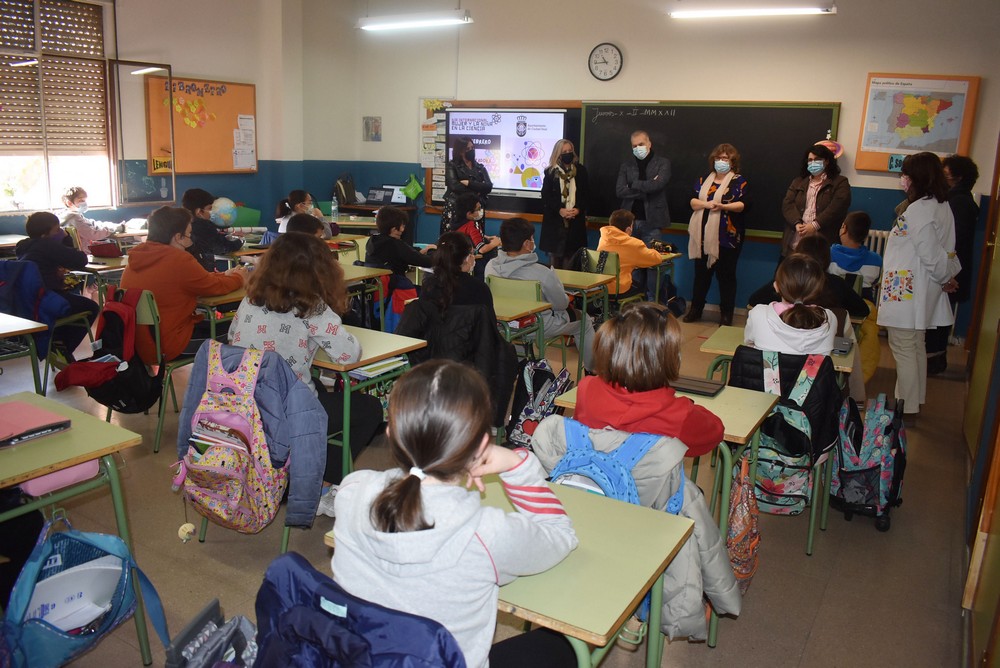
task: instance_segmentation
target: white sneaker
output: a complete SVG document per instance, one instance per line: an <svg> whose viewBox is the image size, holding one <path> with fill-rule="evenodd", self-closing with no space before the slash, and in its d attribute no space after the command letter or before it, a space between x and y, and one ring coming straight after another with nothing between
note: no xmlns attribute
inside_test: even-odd
<svg viewBox="0 0 1000 668"><path fill-rule="evenodd" d="M317 516L324 515L333 518L335 517L334 501L339 488L339 485L331 485L322 495L319 501L316 513Z"/></svg>

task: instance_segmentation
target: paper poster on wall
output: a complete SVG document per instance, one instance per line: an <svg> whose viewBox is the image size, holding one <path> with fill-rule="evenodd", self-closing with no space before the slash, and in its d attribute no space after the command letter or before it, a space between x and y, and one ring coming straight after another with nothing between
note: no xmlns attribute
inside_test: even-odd
<svg viewBox="0 0 1000 668"><path fill-rule="evenodd" d="M257 168L255 118L255 85L175 77L171 81L161 76L145 76L148 169L150 174L156 173L159 166L171 163L178 174L254 172ZM170 121L173 117L175 155L170 155Z"/></svg>
<svg viewBox="0 0 1000 668"><path fill-rule="evenodd" d="M925 151L933 152L943 157L952 154L966 154L970 147L979 83L979 77L935 75L921 75L869 73L867 91L855 167L860 170L897 171L902 157Z"/></svg>

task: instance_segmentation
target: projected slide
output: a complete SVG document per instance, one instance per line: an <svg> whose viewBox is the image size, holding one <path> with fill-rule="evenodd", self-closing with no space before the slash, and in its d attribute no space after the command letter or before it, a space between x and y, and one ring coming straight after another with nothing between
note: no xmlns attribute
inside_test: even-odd
<svg viewBox="0 0 1000 668"><path fill-rule="evenodd" d="M541 189L544 171L548 164L551 151L556 141L564 136L564 113L560 111L522 111L453 109L448 112L449 137L468 135L476 146L476 159L486 167L493 182L495 192L506 191L518 191L537 192Z"/></svg>

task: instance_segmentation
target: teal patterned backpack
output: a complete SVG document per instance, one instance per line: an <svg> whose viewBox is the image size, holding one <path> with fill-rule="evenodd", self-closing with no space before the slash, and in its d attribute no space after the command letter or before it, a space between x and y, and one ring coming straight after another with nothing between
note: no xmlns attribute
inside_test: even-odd
<svg viewBox="0 0 1000 668"><path fill-rule="evenodd" d="M761 512L780 515L796 515L804 511L810 502L812 475L812 431L810 422L802 407L824 359L823 355L809 355L787 399L781 399L761 426L755 485L755 494ZM763 351L764 392L780 395L779 354L772 351Z"/></svg>

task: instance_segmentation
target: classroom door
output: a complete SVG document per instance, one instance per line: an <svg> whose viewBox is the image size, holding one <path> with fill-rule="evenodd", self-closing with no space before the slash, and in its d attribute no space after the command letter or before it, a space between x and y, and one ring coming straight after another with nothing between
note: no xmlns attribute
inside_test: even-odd
<svg viewBox="0 0 1000 668"><path fill-rule="evenodd" d="M993 353L996 348L998 324L1000 320L1000 270L996 248L1000 207L997 200L1000 193L1000 146L998 146L991 192L990 210L987 219L984 254L981 264L981 272L986 272L978 291L976 310L980 315L978 321L975 316L971 325L977 333L970 361L971 368L964 421L964 434L973 460L984 436L989 439L990 434L983 434L983 424L985 411L995 412L996 406L985 406L991 371L994 367Z"/></svg>

